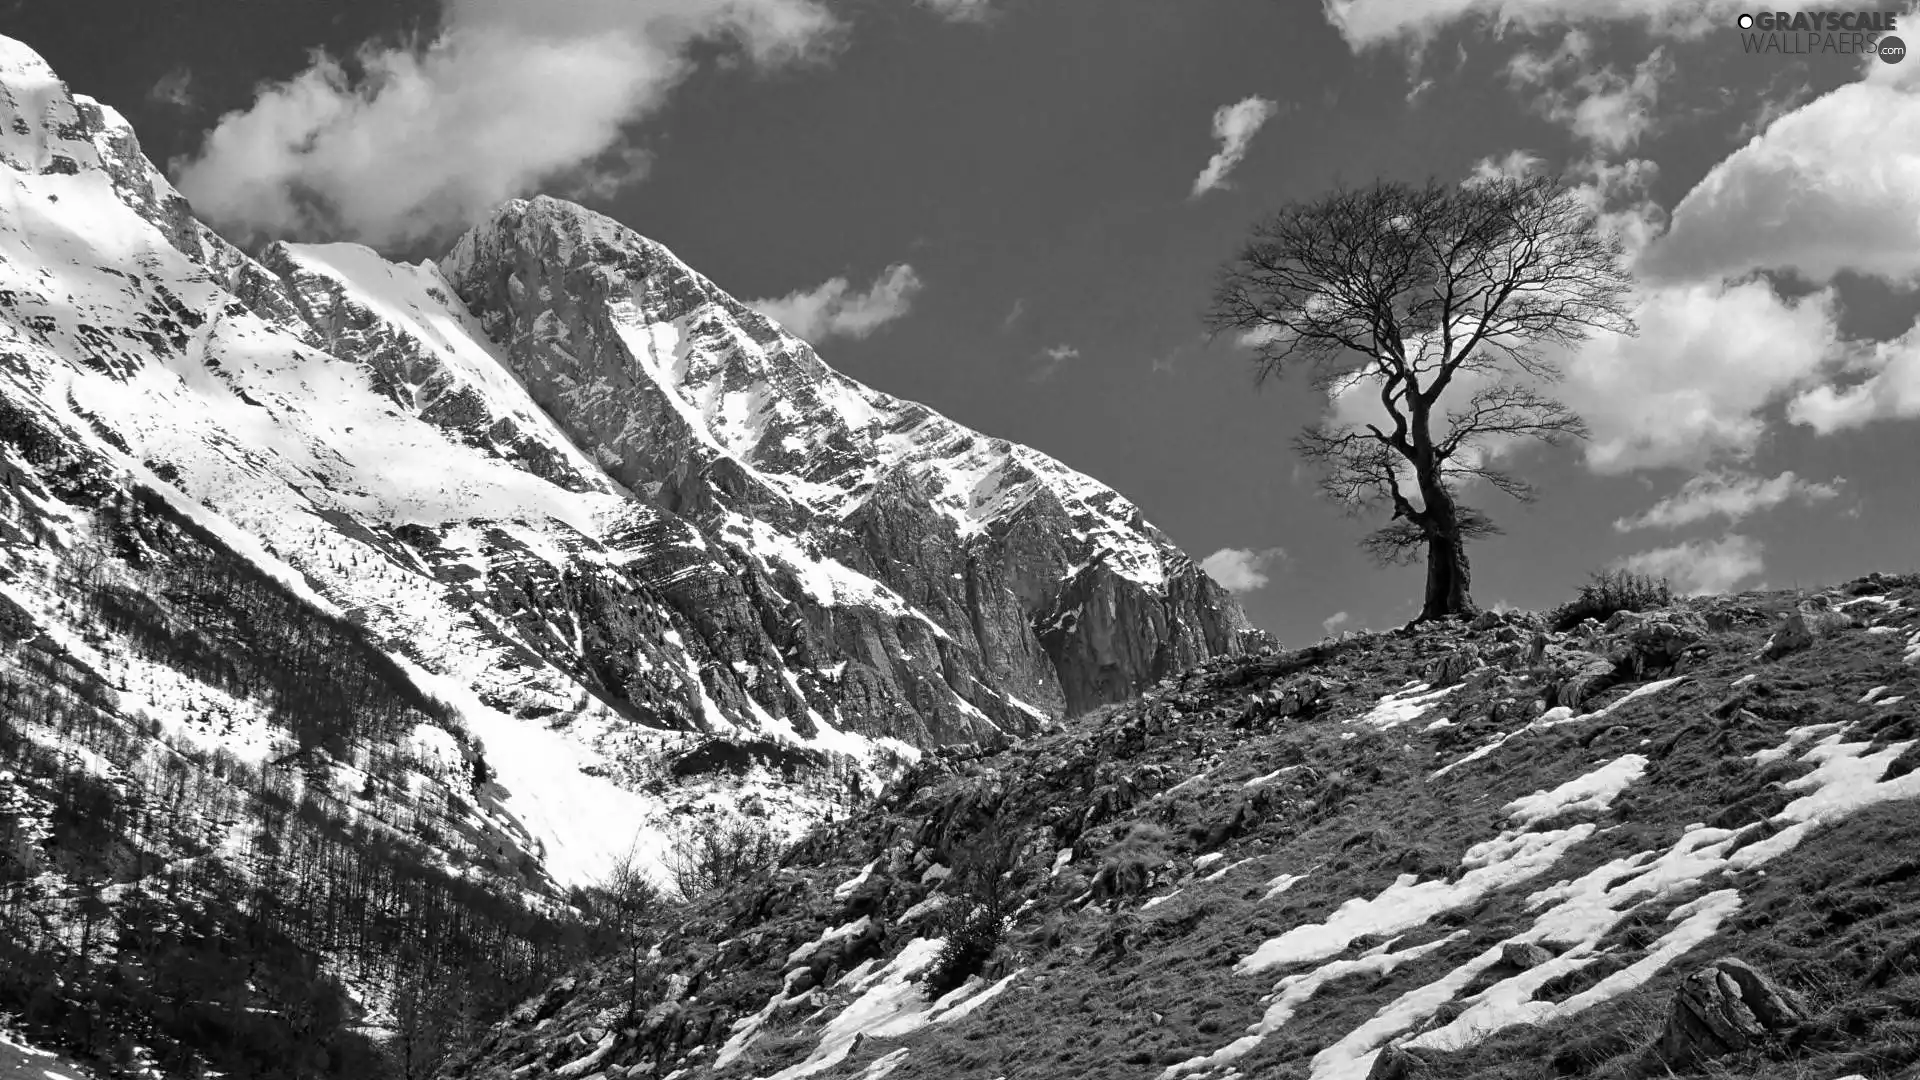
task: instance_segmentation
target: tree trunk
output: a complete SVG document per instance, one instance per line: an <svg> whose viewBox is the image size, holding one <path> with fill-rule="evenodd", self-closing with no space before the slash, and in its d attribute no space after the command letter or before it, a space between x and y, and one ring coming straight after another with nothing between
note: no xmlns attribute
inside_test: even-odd
<svg viewBox="0 0 1920 1080"><path fill-rule="evenodd" d="M1445 527L1428 531L1427 577L1423 608L1418 620L1422 622L1475 613L1476 609L1470 595L1470 569L1464 541L1455 523L1449 521Z"/></svg>

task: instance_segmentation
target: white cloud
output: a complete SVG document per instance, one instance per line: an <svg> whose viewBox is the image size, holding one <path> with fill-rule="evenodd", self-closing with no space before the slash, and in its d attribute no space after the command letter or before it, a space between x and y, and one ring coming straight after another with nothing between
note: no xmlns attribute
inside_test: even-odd
<svg viewBox="0 0 1920 1080"><path fill-rule="evenodd" d="M1250 96L1234 104L1222 106L1215 112L1212 124L1213 137L1222 145L1193 183L1192 196L1197 197L1209 191L1227 186L1227 178L1243 159L1252 140L1259 130L1279 112L1279 106L1275 101L1255 96Z"/></svg>
<svg viewBox="0 0 1920 1080"><path fill-rule="evenodd" d="M1920 419L1920 323L1913 325L1899 339L1854 346L1839 377L1846 378L1865 373L1863 381L1817 386L1797 396L1788 407L1789 420L1813 428L1819 435L1856 427L1878 419Z"/></svg>
<svg viewBox="0 0 1920 1080"><path fill-rule="evenodd" d="M1323 630L1329 635L1333 634L1341 627L1351 622L1351 616L1346 610L1340 610L1322 621Z"/></svg>
<svg viewBox="0 0 1920 1080"><path fill-rule="evenodd" d="M748 306L778 323L793 334L813 344L834 336L864 338L885 324L908 314L913 298L924 285L909 264L893 264L880 273L865 292L853 290L848 279L839 275L812 289L796 291L780 298L747 301Z"/></svg>
<svg viewBox="0 0 1920 1080"><path fill-rule="evenodd" d="M1833 499L1839 495L1842 482L1838 479L1828 483L1803 480L1790 470L1771 478L1714 471L1692 477L1674 494L1660 500L1642 514L1614 522L1615 530L1624 531L1643 528L1677 528L1719 516L1736 523L1752 514L1774 508L1791 500L1813 503Z"/></svg>
<svg viewBox="0 0 1920 1080"><path fill-rule="evenodd" d="M1761 543L1743 535L1730 533L1715 541L1693 541L1637 553L1619 560L1617 565L1632 572L1667 579L1677 591L1686 595L1705 595L1727 592L1741 582L1759 574L1764 568Z"/></svg>
<svg viewBox="0 0 1920 1080"><path fill-rule="evenodd" d="M654 112L693 67L692 53L700 43L721 43L761 66L814 55L833 41L837 23L821 0L444 0L442 32L424 45L361 48L352 71L336 57L317 54L305 72L262 88L250 108L228 114L209 132L198 156L173 163L178 184L201 215L224 225L265 234L354 238L378 245L404 243L463 226L499 202L592 164L620 146L624 127Z"/></svg>
<svg viewBox="0 0 1920 1080"><path fill-rule="evenodd" d="M1030 377L1031 381L1040 382L1051 378L1064 364L1081 356L1081 352L1077 347L1063 343L1041 350L1038 355L1039 364Z"/></svg>
<svg viewBox="0 0 1920 1080"><path fill-rule="evenodd" d="M1527 150L1515 149L1500 157L1488 156L1481 159L1473 166L1468 180L1486 182L1510 179L1520 179L1528 177L1541 170L1545 164L1544 158Z"/></svg>
<svg viewBox="0 0 1920 1080"><path fill-rule="evenodd" d="M1656 34L1679 38L1696 38L1714 28L1732 28L1737 15L1750 7L1745 0L1417 0L1322 0L1326 17L1355 51L1390 44L1424 44L1443 28L1468 20L1482 20L1498 32L1514 29L1535 33L1555 27L1616 22L1640 23Z"/></svg>
<svg viewBox="0 0 1920 1080"><path fill-rule="evenodd" d="M1269 571L1288 557L1283 549L1275 547L1260 550L1227 548L1220 549L1202 560L1201 567L1214 581L1231 592L1251 592L1262 588L1270 582Z"/></svg>
<svg viewBox="0 0 1920 1080"><path fill-rule="evenodd" d="M1024 298L1017 298L1002 321L1001 328L1003 332L1011 330L1024 314L1026 309L1026 303Z"/></svg>
<svg viewBox="0 0 1920 1080"><path fill-rule="evenodd" d="M1812 283L1825 283L1844 269L1906 283L1920 277L1920 93L1878 79L1845 85L1773 120L1764 132L1721 162L1673 208L1671 231L1648 251L1641 265L1642 272L1667 279L1741 275L1760 269L1790 270Z"/></svg>
<svg viewBox="0 0 1920 1080"><path fill-rule="evenodd" d="M995 13L992 0L917 0L922 6L928 8L943 18L955 22L985 22L990 20Z"/></svg>
<svg viewBox="0 0 1920 1080"><path fill-rule="evenodd" d="M189 68L177 67L164 74L149 90L147 97L150 102L181 112L190 112L196 107L196 101L192 88L193 78Z"/></svg>
<svg viewBox="0 0 1920 1080"><path fill-rule="evenodd" d="M1641 331L1635 337L1607 334L1591 339L1566 359L1565 396L1589 422L1593 437L1584 445L1588 467L1607 474L1660 466L1699 466L1719 457L1746 459L1757 447L1767 424L1762 411L1816 380L1826 360L1836 352L1837 304L1830 289L1792 301L1782 300L1764 279L1731 284L1709 283L1670 286L1641 293L1633 313Z"/></svg>
<svg viewBox="0 0 1920 1080"><path fill-rule="evenodd" d="M1561 124L1600 151L1615 155L1636 143L1654 124L1654 110L1661 83L1673 73L1674 65L1663 49L1657 48L1626 77L1610 66L1596 67L1591 63L1592 40L1579 30L1571 30L1555 52L1545 56L1524 50L1509 61L1507 75L1514 88L1536 92L1535 107L1544 117Z"/></svg>

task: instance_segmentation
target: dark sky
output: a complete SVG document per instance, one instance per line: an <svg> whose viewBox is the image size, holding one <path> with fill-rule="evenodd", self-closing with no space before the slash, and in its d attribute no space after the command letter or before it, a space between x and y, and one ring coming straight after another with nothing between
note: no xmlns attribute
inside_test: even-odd
<svg viewBox="0 0 1920 1080"><path fill-rule="evenodd" d="M1229 342L1204 343L1200 318L1214 272L1260 213L1346 179L1464 177L1479 160L1525 148L1559 169L1583 161L1656 163L1648 198L1667 211L1758 130L1755 124L1857 78L1851 59L1742 56L1728 32L1664 36L1637 22L1585 25L1586 44L1546 82L1521 86L1507 73L1515 55L1565 49L1563 21L1497 35L1473 21L1443 27L1414 71L1400 46L1356 54L1315 3L1248 0L1005 0L989 22L948 22L911 3L872 1L841 6L845 35L829 55L784 67L720 61L696 49L697 68L625 126L625 144L647 151L647 168L583 200L659 240L738 297L781 296L843 275L861 289L892 264L909 263L922 284L907 313L867 336L819 340L827 361L880 390L924 401L967 425L1034 445L1120 489L1195 556L1236 548L1269 579L1241 596L1256 620L1296 645L1334 626L1383 626L1410 615L1420 571L1372 567L1352 544L1369 527L1316 500L1288 440L1325 407L1299 384L1254 389L1245 353ZM1523 509L1477 493L1509 531L1475 550L1476 598L1536 608L1564 600L1589 570L1628 556L1709 585L1824 583L1874 569L1914 569L1920 510L1910 478L1915 421L1893 417L1822 436L1789 421L1782 393L1755 402L1723 391L1745 378L1737 362L1704 380L1701 354L1669 349L1642 386L1613 387L1606 429L1648 425L1633 396L1690 380L1707 384L1678 428L1718 414L1757 425L1738 447L1677 454L1634 470L1597 473L1576 449L1525 455L1543 498ZM73 86L126 112L157 162L193 153L221 114L251 106L258 87L298 75L317 49L344 56L366 42L426 48L441 21L437 3L400 0L0 0L0 31L36 47ZM1704 473L1728 491L1769 480L1790 495L1667 528L1615 528ZM1644 132L1625 144L1580 135L1580 102L1620 88L1660 49ZM1278 106L1222 189L1190 195L1214 150L1213 111L1255 95ZM1843 334L1890 338L1905 330L1916 308L1904 288L1842 277ZM384 245L412 259L436 253L442 240ZM1060 345L1078 354L1055 364L1041 354ZM1812 287L1781 280L1787 296Z"/></svg>

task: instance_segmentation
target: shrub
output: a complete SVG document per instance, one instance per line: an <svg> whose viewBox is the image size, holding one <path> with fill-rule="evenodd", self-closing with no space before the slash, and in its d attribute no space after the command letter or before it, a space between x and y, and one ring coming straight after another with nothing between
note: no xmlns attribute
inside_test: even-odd
<svg viewBox="0 0 1920 1080"><path fill-rule="evenodd" d="M1100 852L1100 867L1094 882L1095 897L1102 899L1111 896L1134 895L1145 891L1150 886L1152 872L1165 863L1167 858L1164 848L1167 837L1165 830L1151 824L1135 824L1124 838Z"/></svg>
<svg viewBox="0 0 1920 1080"><path fill-rule="evenodd" d="M1011 923L1010 914L1028 877L1020 863L1021 833L996 820L953 847L951 885L956 889L959 902L947 905L943 921L944 942L939 953L920 979L928 998L938 998L981 972L997 950Z"/></svg>
<svg viewBox="0 0 1920 1080"><path fill-rule="evenodd" d="M1639 612L1670 605L1674 599L1667 579L1636 574L1621 568L1592 572L1589 581L1581 586L1575 599L1555 609L1550 615L1551 626L1557 631L1568 631L1589 617L1604 622L1619 611Z"/></svg>
<svg viewBox="0 0 1920 1080"><path fill-rule="evenodd" d="M921 977L922 988L929 999L937 999L981 972L997 950L1005 933L1007 918L993 912L984 904L950 904L942 945L934 960Z"/></svg>
<svg viewBox="0 0 1920 1080"><path fill-rule="evenodd" d="M715 817L703 817L676 830L664 863L677 892L688 899L737 882L773 867L780 860L783 844L766 822L751 819L725 820Z"/></svg>

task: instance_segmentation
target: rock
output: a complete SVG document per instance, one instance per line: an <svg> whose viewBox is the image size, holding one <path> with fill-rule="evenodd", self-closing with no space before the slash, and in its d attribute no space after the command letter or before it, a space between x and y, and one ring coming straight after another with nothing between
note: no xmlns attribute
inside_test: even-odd
<svg viewBox="0 0 1920 1080"><path fill-rule="evenodd" d="M983 741L998 727L1012 733L1031 732L1036 718L1006 700L1005 690L1055 717L1126 699L1190 664L1264 645L1232 597L1118 495L1039 455L1010 450L910 402L871 395L872 422L846 420L843 387L812 349L721 291L662 246L582 207L545 197L508 202L460 239L438 264L461 300L502 347L507 368L577 446L592 448L605 473L654 506L709 532L740 514L797 535L818 535L824 555L907 598L941 629L936 635L870 606L826 604L795 583L777 579L753 591L739 613L803 637L818 666L846 662L844 681L825 688L857 730L926 746ZM978 530L956 528L948 469L956 456L979 463L1003 486L1026 492ZM680 398L694 386L715 401L759 395L782 402L781 419L761 429L709 431ZM661 381L630 331L645 326L682 327L674 381ZM748 619L728 618L729 633L751 645L769 636ZM769 662L762 682L778 693L785 681ZM804 476L804 491L832 494L794 498L791 478ZM692 597L681 608L694 616L705 609ZM798 723L806 703L783 712ZM651 579L674 580L666 567Z"/></svg>
<svg viewBox="0 0 1920 1080"><path fill-rule="evenodd" d="M1665 1027L1654 1050L1659 1060L1674 1069L1686 1069L1713 1058L1743 1050L1769 1035L1786 1029L1806 1018L1805 1006L1771 979L1737 958L1720 958L1686 976L1675 995Z"/></svg>
<svg viewBox="0 0 1920 1080"><path fill-rule="evenodd" d="M1623 746L1632 739L1634 731L1622 725L1613 725L1595 735L1587 745L1592 750L1613 750Z"/></svg>
<svg viewBox="0 0 1920 1080"><path fill-rule="evenodd" d="M1502 946L1502 959L1507 965L1524 970L1531 969L1553 959L1555 954L1539 944L1509 941Z"/></svg>
<svg viewBox="0 0 1920 1080"><path fill-rule="evenodd" d="M1687 612L1664 611L1644 613L1621 611L1612 616L1600 631L1601 650L1618 666L1637 676L1650 669L1672 668L1687 650L1705 637L1707 628L1698 617Z"/></svg>
<svg viewBox="0 0 1920 1080"><path fill-rule="evenodd" d="M1470 644L1447 654L1436 661L1429 667L1425 681L1435 689L1457 684L1481 662L1479 651Z"/></svg>
<svg viewBox="0 0 1920 1080"><path fill-rule="evenodd" d="M1481 612L1469 622L1469 629L1478 632L1494 629L1502 624L1504 620L1498 612L1489 609Z"/></svg>
<svg viewBox="0 0 1920 1080"><path fill-rule="evenodd" d="M1327 681L1318 677L1307 677L1290 683L1275 693L1270 713L1274 718L1289 719L1307 713L1328 694L1331 688Z"/></svg>
<svg viewBox="0 0 1920 1080"><path fill-rule="evenodd" d="M1811 647L1815 638L1805 616L1798 612L1790 613L1769 639L1762 651L1761 658L1769 661Z"/></svg>
<svg viewBox="0 0 1920 1080"><path fill-rule="evenodd" d="M1366 1080L1405 1080L1422 1075L1427 1071L1427 1063L1412 1052L1395 1045L1388 1045L1380 1050L1366 1076Z"/></svg>
<svg viewBox="0 0 1920 1080"><path fill-rule="evenodd" d="M1536 631L1529 645L1526 663L1528 667L1538 667L1544 662L1548 641L1547 635L1542 631Z"/></svg>
<svg viewBox="0 0 1920 1080"><path fill-rule="evenodd" d="M22 641L34 636L37 631L31 614L10 599L4 594L0 594L0 641Z"/></svg>
<svg viewBox="0 0 1920 1080"><path fill-rule="evenodd" d="M1584 704L1617 682L1616 665L1613 661L1590 654L1579 654L1585 657L1574 670L1559 681L1554 688L1553 701L1555 705L1568 707L1578 713Z"/></svg>

